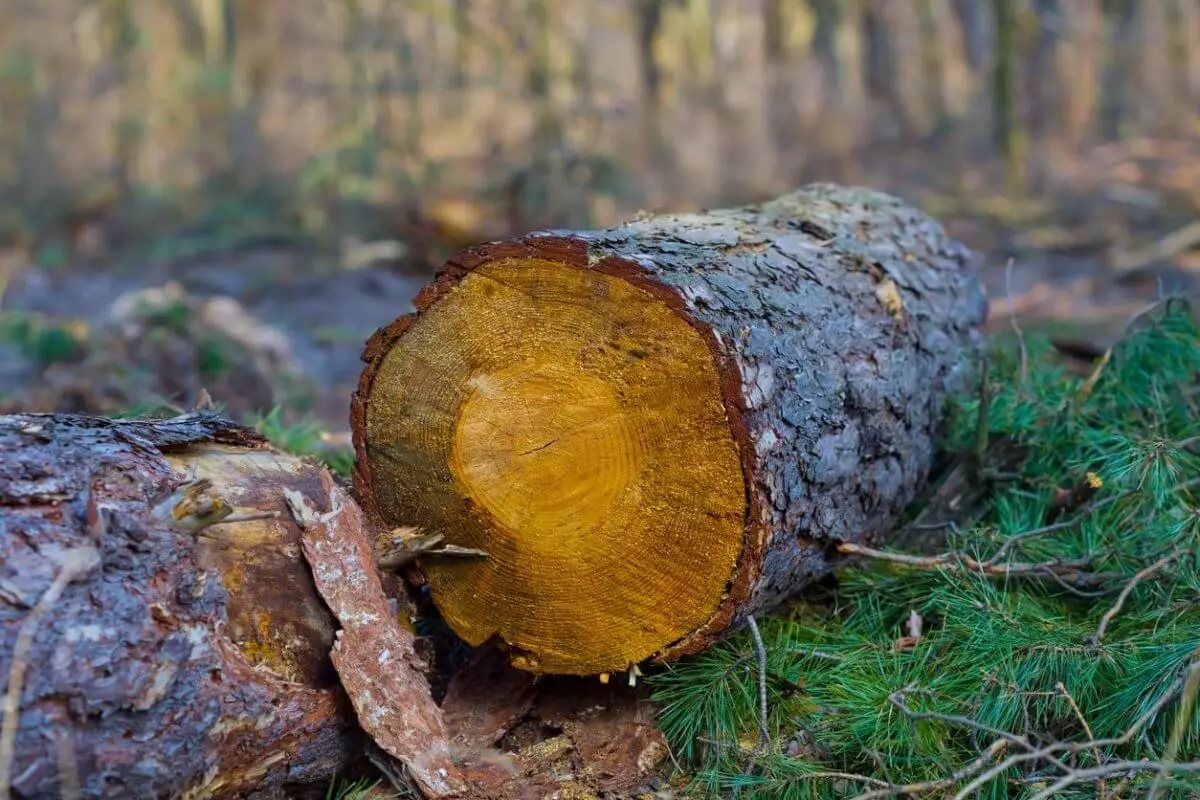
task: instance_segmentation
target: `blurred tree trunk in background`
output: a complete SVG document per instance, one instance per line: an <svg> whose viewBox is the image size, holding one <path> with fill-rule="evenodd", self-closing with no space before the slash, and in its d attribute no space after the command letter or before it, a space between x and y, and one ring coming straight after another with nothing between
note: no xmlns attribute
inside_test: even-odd
<svg viewBox="0 0 1200 800"><path fill-rule="evenodd" d="M410 29L413 21L410 15L404 14L397 32L398 40L393 45L395 68L399 78L399 93L404 110L402 114L401 162L404 166L403 173L414 187L421 186L427 164L424 158L425 120L421 101L424 84L416 54L416 47Z"/></svg>
<svg viewBox="0 0 1200 800"><path fill-rule="evenodd" d="M1176 16L1175 26L1178 36L1176 40L1175 55L1180 71L1181 92L1188 101L1185 106L1190 109L1192 126L1200 124L1200 3L1195 0L1176 0L1173 6Z"/></svg>
<svg viewBox="0 0 1200 800"><path fill-rule="evenodd" d="M636 0L635 13L637 50L643 103L646 109L655 113L659 110L661 102L661 75L655 56L655 44L661 32L665 0Z"/></svg>
<svg viewBox="0 0 1200 800"><path fill-rule="evenodd" d="M1137 56L1132 52L1131 35L1132 21L1136 0L1105 0L1106 34L1106 54L1102 85L1102 136L1107 139L1116 139L1121 137L1125 130L1129 103L1127 73L1130 62Z"/></svg>
<svg viewBox="0 0 1200 800"><path fill-rule="evenodd" d="M921 17L917 0L876 0L870 7L872 21L869 47L879 58L875 72L875 94L884 100L899 126L901 135L908 140L920 139L930 134L934 128L936 113L929 102L927 81L937 79L927 75Z"/></svg>
<svg viewBox="0 0 1200 800"><path fill-rule="evenodd" d="M995 17L996 41L996 54L993 81L993 92L995 131L1004 162L1006 185L1011 194L1024 194L1025 187L1026 132L1020 119L1016 98L1016 68L1017 24L1015 0L992 0Z"/></svg>
<svg viewBox="0 0 1200 800"><path fill-rule="evenodd" d="M1181 114L1188 114L1189 110L1173 107L1175 76L1173 69L1171 44L1176 38L1169 26L1171 0L1159 0L1153 3L1140 0L1134 4L1131 31L1131 63L1125 88L1137 135L1167 135L1182 128L1177 123Z"/></svg>
<svg viewBox="0 0 1200 800"><path fill-rule="evenodd" d="M453 13L455 36L454 44L455 48L451 81L452 87L458 95L467 86L468 80L471 47L472 29L470 22L469 0L454 0Z"/></svg>
<svg viewBox="0 0 1200 800"><path fill-rule="evenodd" d="M137 31L132 16L129 0L106 0L102 7L104 18L102 23L113 62L115 93L117 103L113 178L116 190L121 200L129 197L133 179L131 169L137 161L136 153L141 126L136 94L132 89L132 83L134 51L137 44Z"/></svg>
<svg viewBox="0 0 1200 800"><path fill-rule="evenodd" d="M963 30L964 51L970 70L977 71L983 70L993 53L993 17L986 5L978 0L951 0Z"/></svg>
<svg viewBox="0 0 1200 800"><path fill-rule="evenodd" d="M684 32L685 50L691 73L696 79L700 87L705 88L711 87L714 76L713 51L713 19L712 0L682 0L687 20Z"/></svg>
<svg viewBox="0 0 1200 800"><path fill-rule="evenodd" d="M1200 0L714 0L418 0L402 3L366 0L6 0L0 6L0 192L21 202L0 212L0 238L32 219L61 220L101 186L114 197L164 196L190 216L215 193L278 189L276 196L301 196L299 215L311 229L333 222L323 206L350 196L373 203L448 191L499 196L515 172L529 172L532 152L569 153L616 167L606 180L624 199L605 202L620 217L642 206L732 201L814 177L892 182L914 162L878 158L887 147L933 159L924 169L940 183L996 181L995 171L1024 189L1064 152L1130 135L1196 139L1200 102ZM586 226L591 207L577 196L598 191L589 181L560 174L538 190L538 206L586 215L570 224ZM537 165L541 175L564 170L546 163Z"/></svg>
<svg viewBox="0 0 1200 800"><path fill-rule="evenodd" d="M763 0L762 9L763 49L763 68L765 72L765 97L764 102L768 140L782 165L786 165L783 171L789 175L800 167L806 157L804 148L796 148L797 130L802 121L801 105L798 99L798 71L808 58L815 27L812 6L802 0Z"/></svg>
<svg viewBox="0 0 1200 800"><path fill-rule="evenodd" d="M837 11L837 23L833 34L832 53L836 67L837 82L836 87L843 133L842 142L836 154L844 160L838 174L841 180L861 180L855 170L856 160L852 157L856 147L861 144L861 137L856 133L868 124L870 110L865 81L863 49L863 0L842 0Z"/></svg>
<svg viewBox="0 0 1200 800"><path fill-rule="evenodd" d="M350 56L343 94L347 107L344 124L343 150L338 171L339 195L354 192L350 185L356 176L372 174L375 167L375 157L379 149L378 123L374 73L372 64L374 37L372 33L379 24L364 6L364 0L344 0L344 39Z"/></svg>
<svg viewBox="0 0 1200 800"><path fill-rule="evenodd" d="M930 60L937 76L936 91L936 101L942 125L952 124L967 114L972 97L970 68L966 53L966 36L961 20L955 12L952 0L922 0L923 21L926 27Z"/></svg>
<svg viewBox="0 0 1200 800"><path fill-rule="evenodd" d="M48 138L56 113L54 93L48 91L51 76L47 65L37 58L34 42L24 41L5 25L0 26L0 111L0 152L9 155L0 169L0 179L18 188L9 195L32 208L0 208L0 221L6 228L8 215L22 218L40 215L37 208L49 200L57 182L58 176ZM17 227L25 223L23 219L15 222Z"/></svg>
<svg viewBox="0 0 1200 800"><path fill-rule="evenodd" d="M1046 78L1055 74L1057 46L1063 34L1059 0L1033 0L1018 13L1017 34L1018 38L1017 51L1029 54L1016 69L1018 89L1015 93L1028 121L1026 127L1028 140L1049 143L1058 138L1063 116L1061 92L1064 87ZM1026 165L1025 189L1037 191L1042 188L1042 180L1046 177L1045 154L1040 149L1027 154L1034 163Z"/></svg>
<svg viewBox="0 0 1200 800"><path fill-rule="evenodd" d="M1099 93L1099 80L1101 73L1101 49L1105 33L1104 10L1102 0L1057 0L1058 14L1054 22L1057 34L1054 53L1055 67L1056 105L1058 109L1058 133L1066 147L1077 147L1093 127Z"/></svg>
<svg viewBox="0 0 1200 800"><path fill-rule="evenodd" d="M203 140L202 170L207 175L240 181L242 174L235 130L238 113L235 85L237 81L237 38L236 24L230 0L195 0L194 10L200 32L199 69L192 79L196 82L200 101L195 108L200 116L200 126L209 133Z"/></svg>
<svg viewBox="0 0 1200 800"><path fill-rule="evenodd" d="M638 57L640 128L645 162L656 165L659 178L669 186L674 183L676 174L675 158L667 136L663 116L663 84L662 73L657 57L656 46L663 32L664 9L668 0L635 0L634 15L636 52Z"/></svg>
<svg viewBox="0 0 1200 800"><path fill-rule="evenodd" d="M707 25L709 63L707 102L714 116L714 124L717 132L718 192L732 202L743 202L753 190L755 154L746 152L742 143L743 134L747 126L744 113L739 113L739 106L744 104L745 100L737 96L737 80L739 76L739 45L743 26L736 11L731 14L725 4L708 0L690 0L702 4L705 12L701 18Z"/></svg>

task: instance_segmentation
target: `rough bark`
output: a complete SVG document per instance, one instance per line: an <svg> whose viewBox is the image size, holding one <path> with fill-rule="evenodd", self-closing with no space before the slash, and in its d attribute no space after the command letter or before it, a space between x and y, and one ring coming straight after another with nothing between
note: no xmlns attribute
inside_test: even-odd
<svg viewBox="0 0 1200 800"><path fill-rule="evenodd" d="M274 451L255 433L203 412L167 421L122 422L74 415L0 416L0 678L7 686L19 633L60 572L60 555L76 547L95 547L99 562L44 606L27 652L12 752L11 788L19 798L221 797L288 786L322 784L349 762L359 741L353 714L327 656L334 642L335 622L316 592L300 551L300 531L286 512L282 490L324 494L324 467ZM230 505L235 516L259 518L204 527L186 512L189 474L212 481L212 492Z"/></svg>
<svg viewBox="0 0 1200 800"><path fill-rule="evenodd" d="M746 489L745 527L740 556L720 606L704 624L654 656L666 660L703 649L745 617L768 610L830 568L831 544L882 540L926 479L947 395L962 388L980 344L988 303L966 247L950 239L937 222L893 196L869 190L818 184L763 204L696 214L647 216L608 230L542 232L471 248L446 264L434 283L415 300L417 311L378 331L363 352L367 364L351 406L358 461L355 481L364 510L382 527L421 523L420 519L395 520L381 514L371 445L365 434L371 403L375 377L388 352L420 317L441 303L453 303L457 285L476 268L505 259L538 259L619 277L658 297L703 334L719 369L727 418L739 446Z"/></svg>

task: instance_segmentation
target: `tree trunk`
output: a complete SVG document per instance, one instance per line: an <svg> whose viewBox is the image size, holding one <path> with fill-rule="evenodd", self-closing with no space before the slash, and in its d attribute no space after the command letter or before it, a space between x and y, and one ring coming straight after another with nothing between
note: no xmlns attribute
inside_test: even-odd
<svg viewBox="0 0 1200 800"><path fill-rule="evenodd" d="M0 786L21 798L228 797L250 790L322 783L349 763L359 730L329 658L336 627L300 554L300 531L286 511L284 489L323 495L324 467L274 451L255 433L205 412L171 420L126 422L70 415L0 416L0 680L9 687L0 746ZM94 554L94 561L71 559L80 552Z"/></svg>
<svg viewBox="0 0 1200 800"><path fill-rule="evenodd" d="M422 563L422 574L447 622L470 644L499 641L519 668L541 673L590 674L615 672L701 650L750 615L766 611L828 570L832 543L882 539L927 477L946 395L965 385L987 303L965 247L947 238L939 224L895 198L863 189L816 185L759 206L644 218L600 232L543 232L472 248L450 262L416 301L417 310L376 333L363 353L366 366L351 408L357 454L356 488L368 517L383 528L415 525L487 556Z"/></svg>

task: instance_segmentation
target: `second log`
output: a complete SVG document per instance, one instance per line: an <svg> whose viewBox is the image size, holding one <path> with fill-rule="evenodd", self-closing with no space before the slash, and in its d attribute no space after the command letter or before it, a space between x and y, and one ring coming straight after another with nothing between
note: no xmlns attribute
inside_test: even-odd
<svg viewBox="0 0 1200 800"><path fill-rule="evenodd" d="M366 513L381 527L416 526L487 557L427 559L420 565L435 602L451 627L469 644L497 643L509 649L514 665L537 673L590 674L622 671L649 659L669 660L710 645L748 615L767 611L829 569L830 544L883 540L927 477L948 395L965 387L979 351L988 302L969 253L934 220L892 195L819 183L763 204L700 213L647 216L604 231L539 233L471 248L447 264L416 302L417 310L376 333L363 353L366 366L351 408L358 462L355 483Z"/></svg>

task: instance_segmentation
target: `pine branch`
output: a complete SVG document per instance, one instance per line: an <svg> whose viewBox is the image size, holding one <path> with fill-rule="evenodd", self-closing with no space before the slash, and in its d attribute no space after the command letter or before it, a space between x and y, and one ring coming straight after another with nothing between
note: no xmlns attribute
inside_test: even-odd
<svg viewBox="0 0 1200 800"><path fill-rule="evenodd" d="M990 762L1010 744L1004 739L997 739L975 760L957 771L943 778L901 785L891 785L865 792L855 796L852 800L867 800L904 794L919 794L946 789L984 769Z"/></svg>

